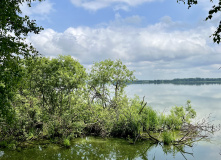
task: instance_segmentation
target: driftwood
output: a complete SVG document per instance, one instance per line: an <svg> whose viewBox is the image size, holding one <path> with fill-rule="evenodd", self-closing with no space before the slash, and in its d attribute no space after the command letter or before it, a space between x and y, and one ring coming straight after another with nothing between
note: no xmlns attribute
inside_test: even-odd
<svg viewBox="0 0 221 160"><path fill-rule="evenodd" d="M196 142L206 138L209 138L213 133L221 130L221 125L214 126L216 125L211 124L211 121L209 121L210 117L210 114L208 117L203 119L195 124L195 125L188 123L184 123L181 129L180 128L180 133L184 135L179 139L172 142L170 143L173 145L188 145L188 147L190 143ZM158 138L156 138L153 136L151 134L148 130L147 133L150 139L158 143L163 143L163 141ZM160 134L165 131L164 130L160 130L159 134ZM166 131L171 131L172 133L172 130L168 130Z"/></svg>
<svg viewBox="0 0 221 160"><path fill-rule="evenodd" d="M147 104L147 102L144 103L144 99L145 97L144 95L143 100L141 103L141 107L142 107L138 114L141 114L143 110Z"/></svg>
<svg viewBox="0 0 221 160"><path fill-rule="evenodd" d="M194 124L187 123L183 124L182 128L180 129L180 133L184 134L183 135L180 139L173 141L169 147L175 147L183 157L183 158L187 160L187 159L186 155L190 155L194 157L193 153L187 152L185 151L183 147L185 146L192 147L194 142L197 142L210 137L213 133L221 130L221 125L214 126L216 125L211 124L211 121L209 121L210 117L210 115L206 118L205 118L193 125ZM149 137L149 139L153 140L154 143L163 147L163 141L158 138L160 137L157 137L157 138L151 135L150 131L148 131L146 132ZM160 134L166 130L164 130L160 130L159 134ZM143 136L143 139L147 139L145 138ZM221 155L221 150L219 154ZM171 130L167 130L168 131L173 131ZM142 139L142 136L140 136L141 137Z"/></svg>

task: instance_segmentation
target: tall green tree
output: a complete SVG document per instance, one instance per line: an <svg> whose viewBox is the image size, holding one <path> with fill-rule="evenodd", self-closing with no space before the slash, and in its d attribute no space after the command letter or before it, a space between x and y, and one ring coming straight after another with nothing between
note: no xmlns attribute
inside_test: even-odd
<svg viewBox="0 0 221 160"><path fill-rule="evenodd" d="M8 120L12 120L13 110L11 106L11 102L18 87L19 81L21 77L21 69L20 67L22 63L21 59L29 57L38 55L38 53L31 44L27 44L25 41L25 37L32 32L38 34L43 28L37 26L34 20L30 20L29 16L22 16L22 12L20 7L25 1L30 8L31 6L31 2L37 0L1 0L0 3L0 119L3 118ZM43 0L38 0L41 1Z"/></svg>
<svg viewBox="0 0 221 160"><path fill-rule="evenodd" d="M117 101L117 100L122 94L127 83L134 80L135 78L133 75L133 71L130 71L126 66L122 64L122 61L120 60L113 61L109 59L107 59L107 60L99 62L94 63L91 70L90 76L90 80L89 84L94 92L93 98L92 99L96 98L101 100L102 102L103 107L107 107L107 103L111 101L110 96L110 89L114 89L114 100Z"/></svg>
<svg viewBox="0 0 221 160"><path fill-rule="evenodd" d="M41 101L40 105L49 115L53 115L56 113L62 115L63 110L70 109L73 98L75 94L78 95L78 91L84 89L86 81L87 75L84 67L80 63L69 56L60 56L52 59L44 57L35 59L31 59L26 61L25 69L26 71L24 80L26 83L26 90L35 97L39 97L40 101Z"/></svg>
<svg viewBox="0 0 221 160"><path fill-rule="evenodd" d="M218 4L212 6L212 7L209 11L208 15L205 20L208 21L206 20L211 20L216 13L217 15L218 11L220 14L221 8L221 0L219 0ZM214 44L215 43L219 44L221 41L221 36L220 38L221 34L220 36L221 32L221 19L218 25L218 26L215 31L210 37L213 37ZM198 0L177 0L177 2L183 2L185 4L187 3L189 9L192 5L194 5L198 4ZM213 3L213 0L211 0L209 1Z"/></svg>
<svg viewBox="0 0 221 160"><path fill-rule="evenodd" d="M72 132L74 133L78 129L83 127L84 114L87 108L86 93L85 91L87 74L84 67L80 63L69 56L60 56L57 58L37 57L24 60L24 64L22 67L23 74L21 87L19 86L18 92L12 102L15 113L16 125L13 129L13 136L18 131L27 138L26 134L39 132L38 127L42 128L42 134L50 137L66 135ZM18 128L25 128L25 130L21 130ZM82 124L78 127L78 123Z"/></svg>

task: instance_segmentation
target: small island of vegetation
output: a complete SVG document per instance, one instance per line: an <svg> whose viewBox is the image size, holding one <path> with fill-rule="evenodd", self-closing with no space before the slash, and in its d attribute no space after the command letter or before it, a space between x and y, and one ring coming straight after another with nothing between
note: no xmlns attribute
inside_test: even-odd
<svg viewBox="0 0 221 160"><path fill-rule="evenodd" d="M24 143L33 140L47 139L53 142L61 144L67 147L70 146L70 140L82 136L91 135L105 137L115 137L126 138L130 143L134 143L138 140L147 139L154 143L175 144L185 144L193 141L197 138L202 138L201 131L205 131L204 124L191 124L191 119L195 118L196 113L188 100L185 107L181 106L172 108L169 114L159 113L152 108L143 100L136 97L131 99L125 94L124 89L128 82L135 80L133 75L133 71L128 70L126 66L119 60L113 61L108 59L104 61L94 63L90 69L90 73L86 73L86 70L80 63L69 56L60 56L56 58L36 57L23 60L23 65L19 65L19 69L22 74L18 89L10 93L14 97L8 101L7 108L1 112L0 124L0 146L14 149L24 147ZM206 130L215 131L214 126L206 126ZM1 82L0 86L4 89L5 85Z"/></svg>

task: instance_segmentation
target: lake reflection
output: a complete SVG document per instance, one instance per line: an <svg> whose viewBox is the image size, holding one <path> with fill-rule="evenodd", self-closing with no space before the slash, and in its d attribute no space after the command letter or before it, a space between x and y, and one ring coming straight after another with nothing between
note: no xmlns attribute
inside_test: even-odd
<svg viewBox="0 0 221 160"><path fill-rule="evenodd" d="M154 144L150 144L148 141L137 142L136 145L130 144L125 140L121 139L116 139L112 138L106 139L90 137L86 137L84 138L78 138L73 141L70 148L63 148L56 145L36 145L34 148L24 149L20 152L14 151L0 151L4 153L0 159L5 160L21 160L19 159L28 160L41 160L45 159L50 160L82 160L143 160L151 160L156 159L163 160L170 159L168 160L174 159L179 160L186 159L190 160L195 159L203 160L210 159L216 160L220 159L220 155L218 155L218 150L214 150L213 148L209 148L204 146L199 147L195 144L192 148L185 146L163 146Z"/></svg>

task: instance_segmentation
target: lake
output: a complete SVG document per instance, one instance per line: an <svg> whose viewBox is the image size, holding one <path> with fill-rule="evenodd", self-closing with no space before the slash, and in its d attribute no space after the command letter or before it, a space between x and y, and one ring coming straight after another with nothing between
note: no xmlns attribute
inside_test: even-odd
<svg viewBox="0 0 221 160"><path fill-rule="evenodd" d="M220 132L217 132L208 139L200 142L194 143L192 147L184 146L172 146L164 147L160 145L153 145L146 141L138 142L134 145L130 144L125 140L112 138L106 139L90 137L78 138L73 141L71 147L67 149L67 148L60 147L54 144L44 145L45 142L33 145L33 147L29 149L25 149L19 152L0 149L0 159L5 160L34 159L55 159L62 160L73 159L77 160L84 159L109 159L113 160L116 159L123 160L121 159L152 160L152 159L159 160L173 159L180 160L185 159L192 160L221 160L221 136ZM131 84L126 87L125 91L128 96L132 98L134 94L138 95L142 99L145 95L145 100L149 106L160 112L167 112L174 106L185 106L187 100L191 100L192 107L196 110L197 114L196 122L210 115L210 119L213 124L221 124L221 85L184 85L162 84L157 85L155 84Z"/></svg>
<svg viewBox="0 0 221 160"><path fill-rule="evenodd" d="M221 85L184 85L162 84L133 84L126 87L126 92L131 98L136 94L141 98L145 95L145 100L149 106L152 106L152 108L160 112L167 112L174 106L185 106L187 100L191 100L192 107L196 110L197 116L196 120L193 122L197 122L203 118L210 116L211 123L217 125L221 123ZM188 157L188 159L193 159L208 160L206 159L221 160L221 133L220 131L211 136L210 142L204 141L196 143L192 148L189 148L194 155L194 157ZM160 156L155 159L160 159L161 155L163 155L161 147L157 147L153 150L155 150L156 155ZM167 154L167 156L165 155L163 159L172 159L171 157L169 158L170 154ZM174 159L184 159L178 156Z"/></svg>
<svg viewBox="0 0 221 160"><path fill-rule="evenodd" d="M128 85L125 91L129 97L134 97L132 96L137 95L142 99L143 96L145 96L145 102L146 100L148 106L152 106L152 108L160 112L164 111L166 112L170 110L173 106L185 106L187 101L187 100L191 100L192 107L196 110L197 114L197 119L203 118L208 116L211 112L211 118L212 116L214 121L213 123L219 124L221 121L221 85L183 85L163 84L136 84L132 85Z"/></svg>

